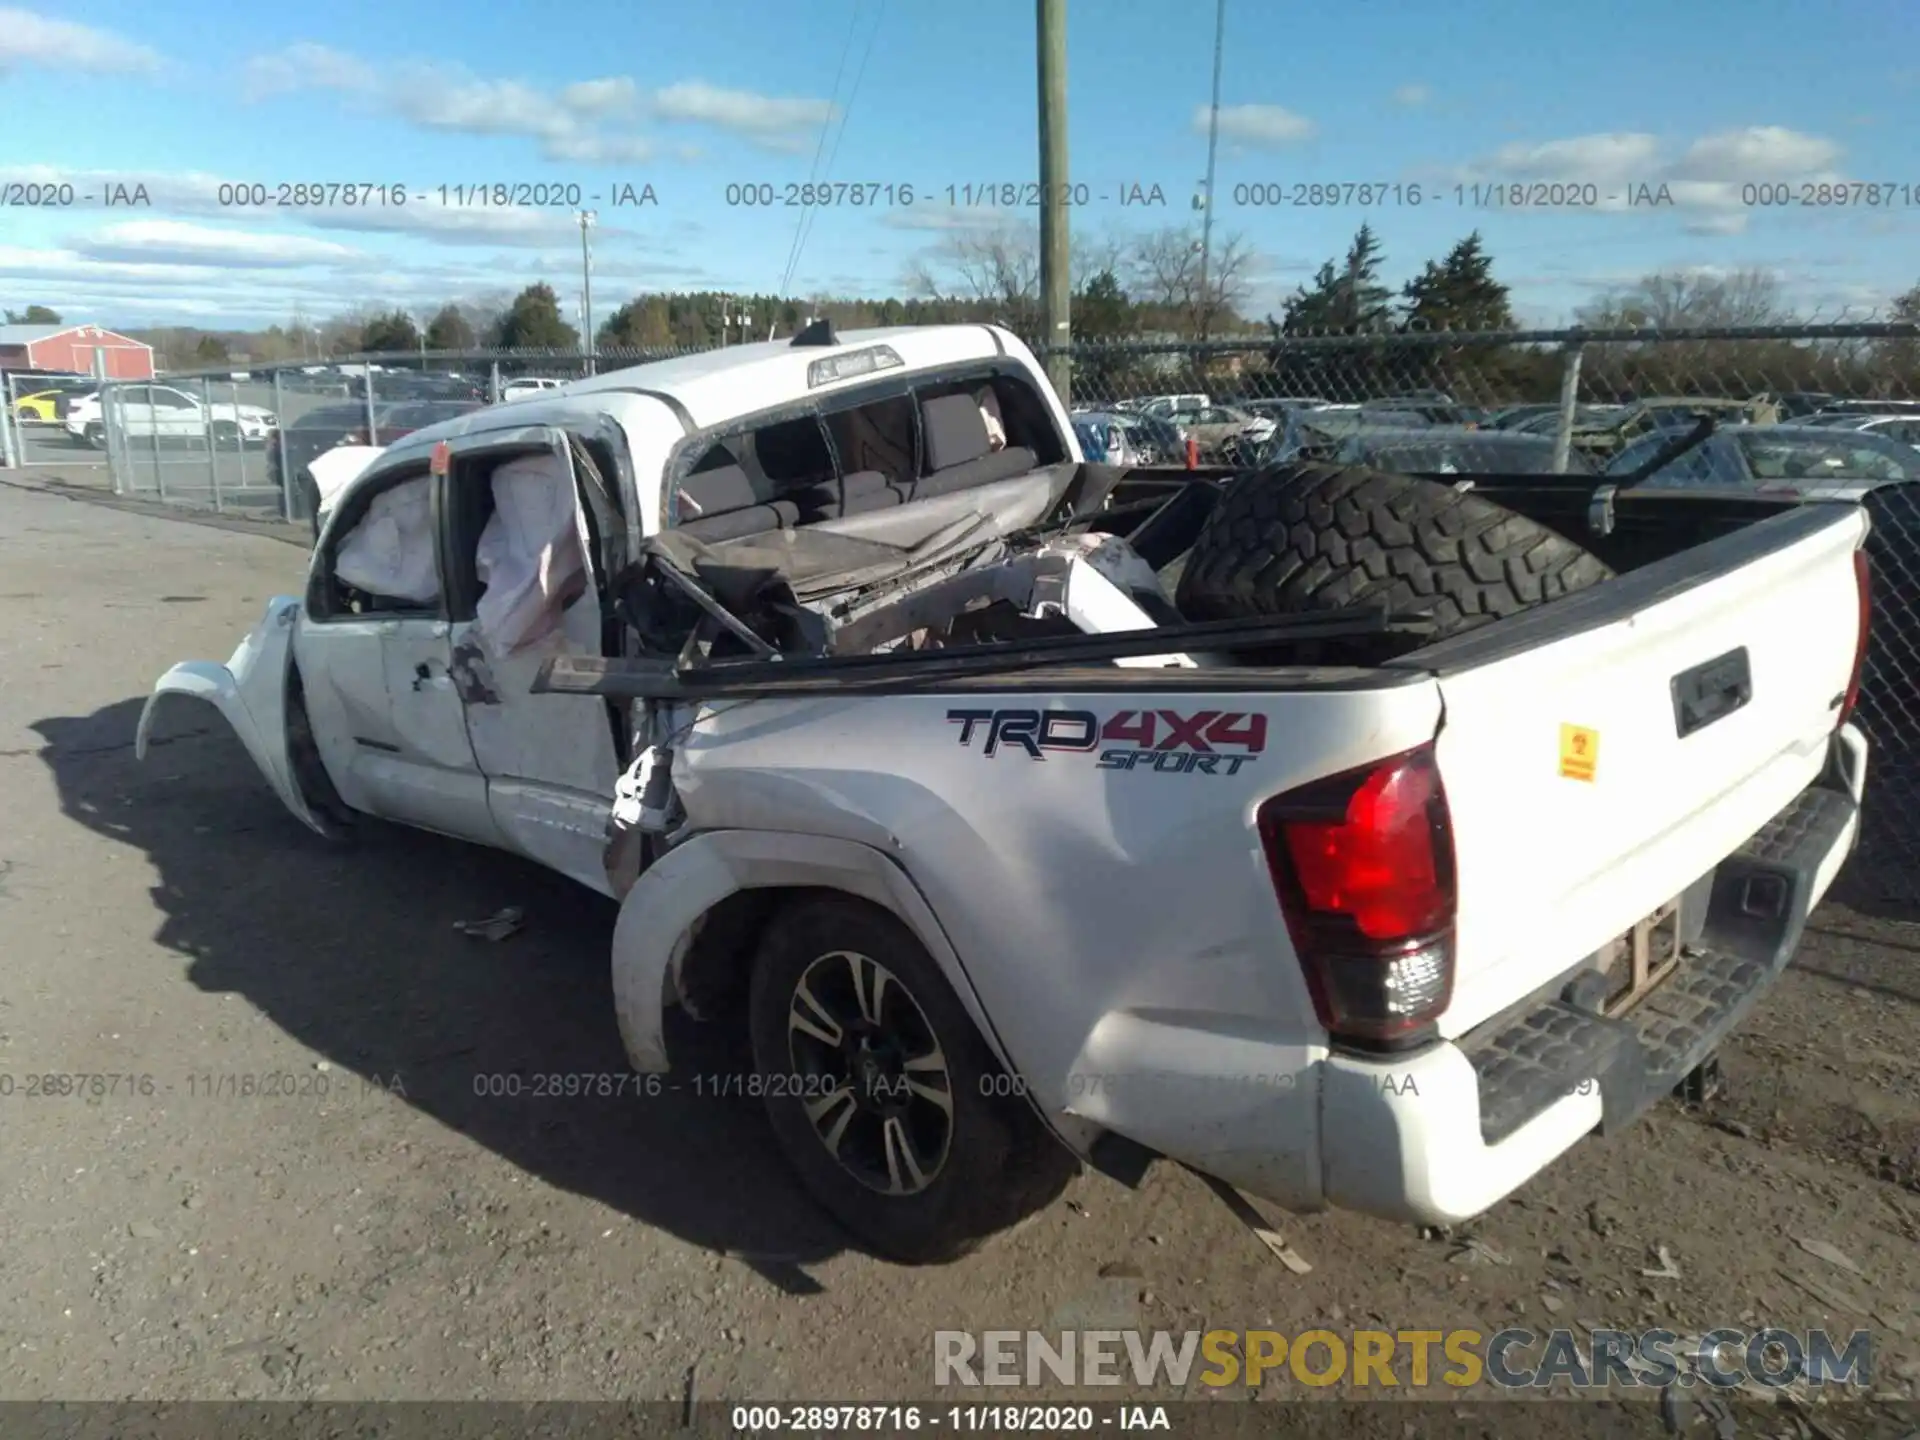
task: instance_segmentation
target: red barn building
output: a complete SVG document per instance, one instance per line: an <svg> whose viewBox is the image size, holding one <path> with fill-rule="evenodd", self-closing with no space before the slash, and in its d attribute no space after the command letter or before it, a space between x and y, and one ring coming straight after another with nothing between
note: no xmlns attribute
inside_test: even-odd
<svg viewBox="0 0 1920 1440"><path fill-rule="evenodd" d="M94 325L48 325L0 325L0 372L20 370L63 373L93 374L95 348L103 349L107 378L118 380L143 380L155 378L152 346Z"/></svg>

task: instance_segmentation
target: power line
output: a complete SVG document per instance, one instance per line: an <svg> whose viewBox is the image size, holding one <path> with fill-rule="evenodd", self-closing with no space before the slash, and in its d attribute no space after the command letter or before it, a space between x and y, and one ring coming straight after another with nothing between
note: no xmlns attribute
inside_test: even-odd
<svg viewBox="0 0 1920 1440"><path fill-rule="evenodd" d="M884 22L885 0L880 0L879 10L849 91L845 108L822 174L823 179L831 175L840 145L843 140L877 36ZM817 212L814 207L804 211L798 238L782 288L782 297L796 272Z"/></svg>
<svg viewBox="0 0 1920 1440"><path fill-rule="evenodd" d="M808 184L814 184L838 106L840 86L857 28L861 0L854 0L848 30L837 66L826 112L823 116L815 151L808 173ZM806 213L804 207L796 225L780 287L780 298L784 299L805 225Z"/></svg>

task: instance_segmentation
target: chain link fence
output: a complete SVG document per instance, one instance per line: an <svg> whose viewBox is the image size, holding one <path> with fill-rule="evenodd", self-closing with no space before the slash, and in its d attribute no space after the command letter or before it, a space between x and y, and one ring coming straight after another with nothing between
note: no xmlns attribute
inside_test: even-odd
<svg viewBox="0 0 1920 1440"><path fill-rule="evenodd" d="M1594 475L1631 471L1710 411L1754 442L1721 433L1661 473L1658 483L1796 487L1837 475L1887 482L1867 494L1877 604L1857 719L1874 744L1866 836L1848 879L1865 897L1911 907L1920 897L1920 497L1920 326L1874 323L1676 331L1561 331L1314 336L1279 334L1197 342L1174 337L1069 347L1071 403L1084 438L1125 436L1127 460L1149 463L1261 463L1309 454L1428 472ZM15 424L36 458L64 453L107 464L116 494L308 522L317 496L302 473L315 457L338 444L386 444L417 428L548 385L688 352L605 350L597 352L426 352L191 374L103 387L95 405Z"/></svg>

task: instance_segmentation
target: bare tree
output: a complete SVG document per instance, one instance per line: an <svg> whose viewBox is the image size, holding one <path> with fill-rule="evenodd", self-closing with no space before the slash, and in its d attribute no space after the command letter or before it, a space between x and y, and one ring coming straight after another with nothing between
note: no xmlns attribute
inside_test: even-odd
<svg viewBox="0 0 1920 1440"><path fill-rule="evenodd" d="M1581 324L1594 328L1652 328L1657 329L1779 325L1793 321L1792 307L1786 302L1778 276L1761 269L1743 269L1723 274L1683 271L1658 271L1606 294L1575 313Z"/></svg>
<svg viewBox="0 0 1920 1440"><path fill-rule="evenodd" d="M1230 235L1217 238L1209 250L1203 286L1201 240L1197 226L1169 227L1137 238L1128 255L1128 285L1138 303L1157 308L1171 326L1203 340L1211 337L1223 321L1235 319L1248 294L1247 272L1253 255L1242 236Z"/></svg>
<svg viewBox="0 0 1920 1440"><path fill-rule="evenodd" d="M993 305L1010 328L1024 332L1038 329L1042 314L1039 229L1036 222L1006 217L989 225L954 231L910 265L906 280L913 293L923 299L956 297ZM1110 230L1091 234L1074 233L1071 238L1070 283L1076 293L1097 275L1109 272L1124 281L1129 254L1125 242Z"/></svg>

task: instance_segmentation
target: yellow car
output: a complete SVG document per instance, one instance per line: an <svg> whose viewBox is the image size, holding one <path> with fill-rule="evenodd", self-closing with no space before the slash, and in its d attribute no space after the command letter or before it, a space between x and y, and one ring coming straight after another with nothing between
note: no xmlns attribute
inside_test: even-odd
<svg viewBox="0 0 1920 1440"><path fill-rule="evenodd" d="M57 419L57 404L60 392L49 390L26 395L19 398L15 403L16 418L22 422L55 423Z"/></svg>

